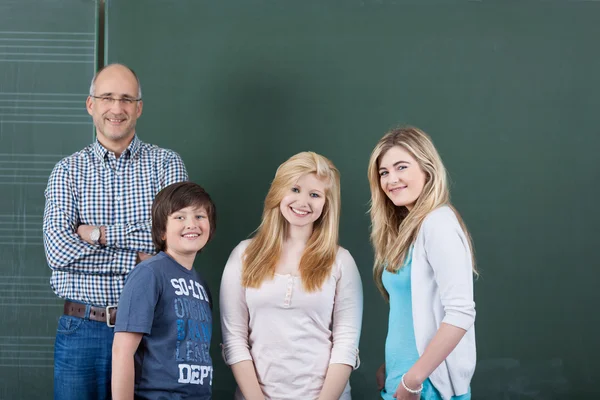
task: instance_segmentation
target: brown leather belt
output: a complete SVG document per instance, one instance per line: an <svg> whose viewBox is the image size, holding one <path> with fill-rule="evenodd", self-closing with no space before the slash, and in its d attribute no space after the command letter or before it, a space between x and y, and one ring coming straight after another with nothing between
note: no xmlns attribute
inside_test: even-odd
<svg viewBox="0 0 600 400"><path fill-rule="evenodd" d="M110 327L114 326L116 319L117 310L116 306L110 306L105 308L93 306L90 307L89 319L100 322L105 322ZM86 318L86 304L79 303L73 302L67 300L64 304L64 314L81 318ZM110 316L107 322L107 314Z"/></svg>

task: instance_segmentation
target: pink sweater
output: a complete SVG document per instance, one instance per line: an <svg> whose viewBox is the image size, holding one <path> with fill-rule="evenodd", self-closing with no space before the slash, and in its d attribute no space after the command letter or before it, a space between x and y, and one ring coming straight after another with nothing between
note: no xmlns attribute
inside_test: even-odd
<svg viewBox="0 0 600 400"><path fill-rule="evenodd" d="M362 284L355 262L348 251L340 247L330 276L324 283L320 291L309 293L303 289L301 278L297 276L276 274L272 280L264 281L259 289L241 287L242 255L251 240L247 240L240 243L232 252L226 265L221 283L220 298L221 321L223 334L223 356L226 363L230 365L246 360L253 360L261 388L267 400L292 399L316 400L322 388L329 364L337 363L351 365L355 370L359 365L358 348L361 326L363 305ZM349 384L340 399L351 400ZM238 388L235 398L239 400L244 399Z"/></svg>

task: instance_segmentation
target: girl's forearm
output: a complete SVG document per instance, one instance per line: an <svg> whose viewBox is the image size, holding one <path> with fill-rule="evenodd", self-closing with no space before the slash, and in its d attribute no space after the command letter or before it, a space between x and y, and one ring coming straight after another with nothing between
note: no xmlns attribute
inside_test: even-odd
<svg viewBox="0 0 600 400"><path fill-rule="evenodd" d="M351 366L344 364L330 364L327 372L325 381L318 400L338 400L343 392L349 379L352 370Z"/></svg>
<svg viewBox="0 0 600 400"><path fill-rule="evenodd" d="M246 360L230 365L236 381L243 395L246 400L264 400L264 396L260 387L254 366L253 360Z"/></svg>
<svg viewBox="0 0 600 400"><path fill-rule="evenodd" d="M467 332L463 329L443 322L437 332L426 348L423 354L405 375L404 380L405 384L410 388L415 389L419 387L431 374L448 356L455 348L466 333Z"/></svg>

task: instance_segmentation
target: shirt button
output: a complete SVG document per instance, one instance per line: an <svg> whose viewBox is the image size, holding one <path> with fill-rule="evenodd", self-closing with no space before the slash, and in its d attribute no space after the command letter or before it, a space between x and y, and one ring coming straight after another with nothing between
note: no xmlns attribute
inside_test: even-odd
<svg viewBox="0 0 600 400"><path fill-rule="evenodd" d="M120 202L121 200L121 196L116 196L115 199L116 201Z"/></svg>

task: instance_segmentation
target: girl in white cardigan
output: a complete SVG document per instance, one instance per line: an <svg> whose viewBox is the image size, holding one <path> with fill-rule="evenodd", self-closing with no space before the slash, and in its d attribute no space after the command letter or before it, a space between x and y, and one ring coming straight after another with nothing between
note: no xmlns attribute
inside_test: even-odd
<svg viewBox="0 0 600 400"><path fill-rule="evenodd" d="M233 251L226 265L221 283L220 302L224 359L231 367L238 385L235 399L258 400L284 400L292 399L327 400L350 399L349 377L352 369L358 367L358 345L361 325L363 301L361 281L355 262L348 251L338 246L338 231L340 208L340 187L338 171L327 158L311 152L304 152L293 156L279 167L265 200L262 223L252 239L241 242Z"/></svg>
<svg viewBox="0 0 600 400"><path fill-rule="evenodd" d="M476 365L476 353L474 328L475 306L473 299L473 276L475 272L470 236L459 214L450 204L447 175L440 157L428 135L415 127L393 129L379 141L371 155L368 172L371 194L372 241L375 252L374 278L378 288L390 304L388 332L385 347L385 363L378 369L376 378L383 400L413 400L421 398L429 400L470 399L470 382Z"/></svg>

